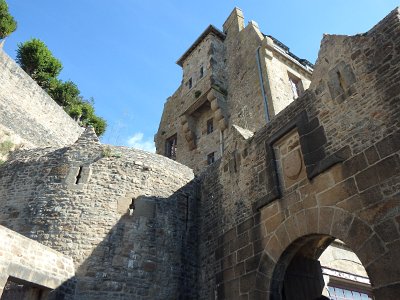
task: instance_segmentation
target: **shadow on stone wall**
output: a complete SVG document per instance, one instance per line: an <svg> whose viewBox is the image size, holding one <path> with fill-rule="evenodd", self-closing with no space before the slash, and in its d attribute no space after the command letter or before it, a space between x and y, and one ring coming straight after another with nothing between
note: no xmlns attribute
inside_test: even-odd
<svg viewBox="0 0 400 300"><path fill-rule="evenodd" d="M49 299L182 299L195 298L197 291L197 272L198 268L197 241L197 209L196 186L195 182L190 183L167 198L144 196L136 198L130 210L126 212L93 251L89 257L77 268L75 277L70 279L52 293Z"/></svg>

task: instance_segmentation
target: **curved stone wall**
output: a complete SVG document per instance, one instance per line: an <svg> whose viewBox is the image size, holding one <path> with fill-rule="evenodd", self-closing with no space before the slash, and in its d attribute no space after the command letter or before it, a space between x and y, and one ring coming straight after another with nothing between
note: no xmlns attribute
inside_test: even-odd
<svg viewBox="0 0 400 300"><path fill-rule="evenodd" d="M194 227L195 199L195 183L188 184L194 177L190 169L164 157L134 149L101 145L92 130L88 129L73 146L65 148L22 151L15 153L10 162L1 167L0 178L1 224L73 258L75 264L77 285L74 299L109 299L118 296L139 299L166 299L181 293L190 292L194 272L189 265L183 270L184 262L194 250L195 234L190 234ZM188 286L188 291L180 290L184 285Z"/></svg>

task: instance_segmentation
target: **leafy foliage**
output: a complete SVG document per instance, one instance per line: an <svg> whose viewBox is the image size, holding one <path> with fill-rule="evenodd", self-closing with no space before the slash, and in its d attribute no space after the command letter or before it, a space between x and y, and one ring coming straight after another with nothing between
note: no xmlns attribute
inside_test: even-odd
<svg viewBox="0 0 400 300"><path fill-rule="evenodd" d="M77 86L74 82L70 81L63 82L59 80L57 80L54 86L50 87L49 93L52 98L61 106L65 107L70 106L79 100L80 92L80 91Z"/></svg>
<svg viewBox="0 0 400 300"><path fill-rule="evenodd" d="M62 64L57 58L56 59L43 41L34 38L24 43L20 43L18 46L16 59L17 63L21 66L23 70L29 74L40 86L46 90L50 89L52 84L54 84L53 80L58 76L62 69Z"/></svg>
<svg viewBox="0 0 400 300"><path fill-rule="evenodd" d="M5 0L0 0L0 39L3 39L10 35L11 33L15 31L17 27L17 23L14 18L10 14L8 10L8 6Z"/></svg>
<svg viewBox="0 0 400 300"><path fill-rule="evenodd" d="M37 39L33 39L22 44L18 45L17 56L17 61L20 65L55 101L81 126L86 127L90 125L94 127L96 133L99 137L105 132L107 124L105 120L95 115L94 104L94 99L87 100L83 98L77 85L71 81L62 81L57 78L62 69L62 65L60 61L54 57L51 52L43 42Z"/></svg>

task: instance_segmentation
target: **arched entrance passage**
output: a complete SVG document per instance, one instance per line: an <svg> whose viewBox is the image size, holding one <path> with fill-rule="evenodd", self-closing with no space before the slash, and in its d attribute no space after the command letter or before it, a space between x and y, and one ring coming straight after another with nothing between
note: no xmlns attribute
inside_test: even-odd
<svg viewBox="0 0 400 300"><path fill-rule="evenodd" d="M398 281L400 277L398 265L398 242L384 243L384 238L375 230L375 226L361 219L357 215L336 207L314 207L316 208L305 209L293 216L287 218L273 231L261 257L257 270L257 276L254 286L254 290L261 295L260 299L266 299L283 300L283 287L287 271L294 270L295 264L289 269L292 260L301 264L299 257L314 260L318 257L335 238L344 242L357 256L366 270L371 283L374 300L398 299L399 293L399 286ZM307 267L312 268L309 263Z"/></svg>
<svg viewBox="0 0 400 300"><path fill-rule="evenodd" d="M341 295L347 299L370 299L367 294L370 294L368 284L363 283L363 288L358 280L365 279L368 283L368 279L358 276L357 272L352 265L345 265L344 269L333 270L327 269L336 276L347 276L342 279L341 285L330 286L326 286L329 276L325 274L326 270L319 260L320 257L328 247L335 239L333 236L318 234L312 234L301 238L292 243L283 253L275 267L272 278L271 287L271 299L289 300L293 299L300 300L318 299L323 294L331 296L334 299L342 299ZM349 259L345 255L347 251L342 251L341 255L343 260ZM329 247L331 253L333 248L336 251L335 247ZM341 243L342 247L345 244Z"/></svg>
<svg viewBox="0 0 400 300"><path fill-rule="evenodd" d="M324 287L324 282L318 258L335 238L327 235L320 235L316 234L302 237L294 242L284 251L276 265L273 274L271 284L271 299L287 300L292 299L314 299L321 295Z"/></svg>

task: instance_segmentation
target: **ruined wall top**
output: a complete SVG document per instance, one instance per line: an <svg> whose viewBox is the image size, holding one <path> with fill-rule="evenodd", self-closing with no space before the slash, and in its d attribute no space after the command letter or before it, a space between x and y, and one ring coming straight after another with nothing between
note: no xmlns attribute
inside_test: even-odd
<svg viewBox="0 0 400 300"><path fill-rule="evenodd" d="M0 142L9 141L15 144L22 144L25 148L55 146L53 147L59 147L71 144L78 138L83 129L67 115L61 107L37 85L35 81L19 67L17 63L10 58L1 48L0 51Z"/></svg>

